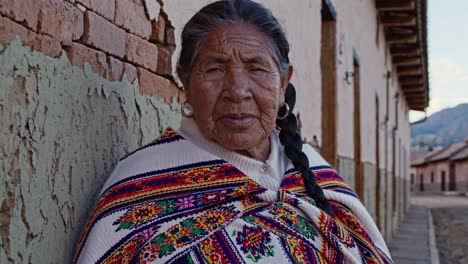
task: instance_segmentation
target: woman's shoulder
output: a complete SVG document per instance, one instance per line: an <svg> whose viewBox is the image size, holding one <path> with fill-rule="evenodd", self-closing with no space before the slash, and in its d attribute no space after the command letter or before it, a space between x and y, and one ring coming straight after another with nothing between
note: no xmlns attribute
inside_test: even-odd
<svg viewBox="0 0 468 264"><path fill-rule="evenodd" d="M303 146L302 151L305 153L309 160L309 163L310 167L330 166L330 164L313 148L310 144L304 143Z"/></svg>
<svg viewBox="0 0 468 264"><path fill-rule="evenodd" d="M185 165L198 163L209 160L215 159L191 143L173 129L169 128L155 140L133 151L121 158L114 168L113 172L106 181L104 185L101 193L106 190L111 186L126 179L152 174L158 174L165 171Z"/></svg>

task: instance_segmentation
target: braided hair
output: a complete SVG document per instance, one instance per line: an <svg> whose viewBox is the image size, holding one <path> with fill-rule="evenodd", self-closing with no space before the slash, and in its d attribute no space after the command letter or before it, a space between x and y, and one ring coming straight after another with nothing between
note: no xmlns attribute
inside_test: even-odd
<svg viewBox="0 0 468 264"><path fill-rule="evenodd" d="M296 170L298 170L302 175L307 193L315 200L317 206L324 211L331 215L331 207L329 202L325 197L323 191L317 183L315 174L310 170L309 161L302 149L303 144L300 136L297 130L297 121L296 116L291 112L294 108L296 100L296 92L294 86L290 83L289 83L286 90L285 99L285 103L289 105L289 109L283 106L278 110L278 116L284 116L288 110L287 116L283 119L277 119L276 124L280 129L279 138L284 147L285 153L292 162Z"/></svg>
<svg viewBox="0 0 468 264"><path fill-rule="evenodd" d="M194 62L200 49L201 40L211 32L220 26L239 22L248 23L254 26L261 32L265 34L271 41L273 53L281 71L284 72L288 70L290 66L289 55L289 43L282 27L271 11L262 5L251 0L221 0L207 5L195 14L187 23L184 27L181 38L182 44L178 65L179 71L179 77L183 80L188 80ZM279 138L285 149L285 153L292 162L295 168L302 174L307 192L316 202L317 206L326 212L331 215L331 209L330 204L324 196L323 190L317 184L315 174L310 170L308 158L302 150L302 142L300 136L297 132L297 121L295 116L292 112L296 100L295 89L292 84L288 84L286 92L285 101L290 106L287 118L275 121L280 128ZM286 111L282 106L279 110L279 116L284 116Z"/></svg>

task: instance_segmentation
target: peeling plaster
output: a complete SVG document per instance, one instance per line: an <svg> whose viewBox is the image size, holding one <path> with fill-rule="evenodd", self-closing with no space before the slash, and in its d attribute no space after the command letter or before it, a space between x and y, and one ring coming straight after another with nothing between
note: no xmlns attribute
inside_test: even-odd
<svg viewBox="0 0 468 264"><path fill-rule="evenodd" d="M180 106L174 97L171 105L152 97L140 95L137 80L132 85L125 77L123 82L110 82L93 73L89 65L85 65L84 70L71 65L65 54L57 59L46 56L22 45L19 37L9 45L0 47L0 238L0 263L70 263L73 248L102 185L118 159L130 151L153 140L168 126L178 128L181 119Z"/></svg>
<svg viewBox="0 0 468 264"><path fill-rule="evenodd" d="M153 20L159 17L160 9L160 4L156 1L158 0L144 0L145 5L148 16L150 20Z"/></svg>

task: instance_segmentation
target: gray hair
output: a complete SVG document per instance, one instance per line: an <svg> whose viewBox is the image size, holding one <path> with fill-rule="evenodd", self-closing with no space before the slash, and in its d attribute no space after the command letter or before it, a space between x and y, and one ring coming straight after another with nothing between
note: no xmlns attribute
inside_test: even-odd
<svg viewBox="0 0 468 264"><path fill-rule="evenodd" d="M270 10L258 3L248 0L222 0L210 4L204 7L191 18L184 27L181 38L182 40L182 46L178 63L178 66L181 72L179 78L186 81L189 78L191 70L200 49L201 42L210 32L223 25L239 22L247 23L253 25L270 39L273 52L276 56L275 60L278 64L281 71L287 70L290 64L288 56L289 50L289 45L284 30L278 21L273 15Z"/></svg>

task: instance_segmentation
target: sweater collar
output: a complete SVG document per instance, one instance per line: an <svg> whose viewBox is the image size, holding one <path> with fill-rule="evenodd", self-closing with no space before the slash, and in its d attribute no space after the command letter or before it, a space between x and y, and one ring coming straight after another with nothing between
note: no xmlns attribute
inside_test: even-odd
<svg viewBox="0 0 468 264"><path fill-rule="evenodd" d="M289 160L284 153L284 149L279 140L277 133L273 130L270 136L270 153L267 160L264 162L245 156L228 149L213 141L205 137L200 130L193 118L189 118L183 117L178 133L190 141L198 147L216 156L221 158L237 167L241 171L257 180L255 175L258 175L258 170L267 164L277 177L274 180L280 181L286 170L286 165Z"/></svg>

